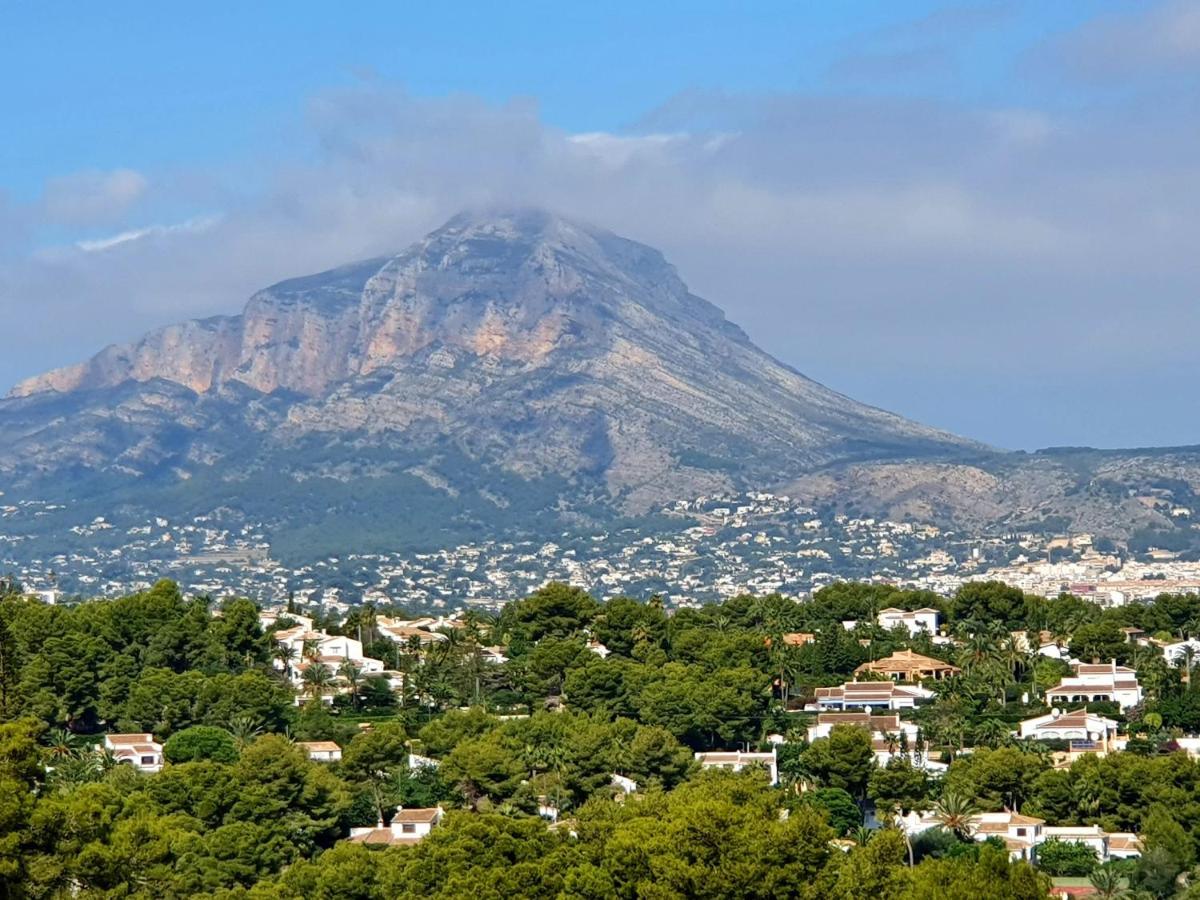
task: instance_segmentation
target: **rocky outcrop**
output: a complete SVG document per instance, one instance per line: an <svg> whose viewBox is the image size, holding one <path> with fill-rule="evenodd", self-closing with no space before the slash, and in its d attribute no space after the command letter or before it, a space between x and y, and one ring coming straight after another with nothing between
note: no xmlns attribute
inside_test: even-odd
<svg viewBox="0 0 1200 900"><path fill-rule="evenodd" d="M320 477L419 478L421 489L444 490L460 501L467 467L476 473L478 489L517 516L519 483L543 484L556 511L582 508L642 512L664 501L730 487L775 485L822 466L855 460L953 458L986 452L978 445L851 400L796 372L758 349L718 308L692 293L658 251L601 230L533 209L459 216L399 254L277 284L252 296L240 315L183 323L18 385L0 407L0 475L13 484L69 470L74 478L121 476L249 484L269 476L298 486ZM516 478L505 491L493 486Z"/></svg>

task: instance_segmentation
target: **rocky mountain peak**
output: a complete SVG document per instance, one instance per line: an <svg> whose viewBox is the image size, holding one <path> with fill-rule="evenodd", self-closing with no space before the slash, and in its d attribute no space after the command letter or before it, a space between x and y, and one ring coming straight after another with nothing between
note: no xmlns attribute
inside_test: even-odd
<svg viewBox="0 0 1200 900"><path fill-rule="evenodd" d="M461 214L399 253L276 284L252 295L241 314L168 326L127 345L108 347L87 362L23 382L0 405L0 420L21 423L0 444L0 476L37 479L58 468L123 478L147 475L230 486L268 477L294 480L302 503L305 481L384 479L398 504L411 495L412 480L456 499L447 514L460 517L463 494L474 483L476 506L504 508L539 497L562 517L584 507L644 511L664 501L742 486L763 487L840 460L972 453L971 443L849 399L803 376L757 348L717 307L691 293L660 251L541 209L495 209Z"/></svg>
<svg viewBox="0 0 1200 900"><path fill-rule="evenodd" d="M536 365L558 349L597 350L612 343L615 322L629 330L654 329L660 319L691 330L718 329L729 339L746 340L716 307L692 295L658 250L540 209L520 208L464 212L398 254L278 283L254 295L239 316L184 323L155 331L134 344L108 347L90 361L29 379L13 388L10 397L25 397L48 391L62 393L162 378L203 394L234 381L266 394L281 389L316 397L349 380L403 364L432 347Z"/></svg>

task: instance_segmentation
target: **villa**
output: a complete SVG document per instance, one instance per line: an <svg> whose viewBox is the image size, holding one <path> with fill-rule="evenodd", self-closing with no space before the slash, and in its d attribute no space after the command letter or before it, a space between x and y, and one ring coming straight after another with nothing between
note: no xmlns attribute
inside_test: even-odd
<svg viewBox="0 0 1200 900"><path fill-rule="evenodd" d="M769 752L723 751L705 752L696 752L695 757L702 769L719 768L739 772L750 766L765 766L771 786L778 784L778 769L776 752L774 748Z"/></svg>
<svg viewBox="0 0 1200 900"><path fill-rule="evenodd" d="M1102 664L1078 663L1074 665L1075 675L1063 679L1060 684L1046 691L1046 703L1071 704L1102 702L1116 702L1122 711L1136 705L1142 701L1142 690L1136 678L1136 671L1113 662Z"/></svg>
<svg viewBox="0 0 1200 900"><path fill-rule="evenodd" d="M857 676L868 672L885 675L895 681L916 682L928 679L939 680L958 674L961 670L956 666L934 658L922 655L906 649L894 653L888 657L863 664L854 671Z"/></svg>
<svg viewBox="0 0 1200 900"><path fill-rule="evenodd" d="M848 682L843 685L816 689L816 704L822 710L851 710L857 708L882 708L890 710L914 709L918 702L933 697L933 692L918 685L899 685L891 681L881 682Z"/></svg>
<svg viewBox="0 0 1200 900"><path fill-rule="evenodd" d="M118 762L128 764L145 773L155 773L160 771L164 765L163 744L154 741L152 733L106 734L104 741L104 748L111 752Z"/></svg>
<svg viewBox="0 0 1200 900"><path fill-rule="evenodd" d="M912 611L907 611L895 608L887 608L879 612L877 616L877 622L880 627L889 630L899 627L905 628L912 637L922 632L932 635L937 634L939 614L937 610L930 608L924 608Z"/></svg>

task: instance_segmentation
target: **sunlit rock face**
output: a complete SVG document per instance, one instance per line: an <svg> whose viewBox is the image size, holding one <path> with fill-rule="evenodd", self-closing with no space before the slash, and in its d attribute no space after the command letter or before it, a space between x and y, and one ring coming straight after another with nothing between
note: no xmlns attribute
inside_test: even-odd
<svg viewBox="0 0 1200 900"><path fill-rule="evenodd" d="M299 486L312 477L371 478L416 471L424 485L457 492L466 467L476 472L473 484L490 483L488 472L554 485L552 505L558 511L599 503L621 511L645 511L659 502L730 487L772 485L837 461L924 457L976 451L971 443L851 400L801 375L758 349L717 307L692 294L658 250L536 209L462 214L399 254L283 282L251 296L242 313L162 328L129 345L108 347L87 362L26 380L0 402L0 474L14 484L61 470L139 476L154 473L178 480L206 473L226 483L280 475ZM501 508L512 499L478 488Z"/></svg>

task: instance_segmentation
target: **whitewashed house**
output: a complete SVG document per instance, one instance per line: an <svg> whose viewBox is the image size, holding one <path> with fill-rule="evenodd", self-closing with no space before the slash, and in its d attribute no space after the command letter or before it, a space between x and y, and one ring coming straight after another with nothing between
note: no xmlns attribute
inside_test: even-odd
<svg viewBox="0 0 1200 900"><path fill-rule="evenodd" d="M126 763L143 772L154 773L161 771L164 764L163 745L154 741L152 733L130 733L126 734L110 734L105 736L104 747L113 754L119 763Z"/></svg>
<svg viewBox="0 0 1200 900"><path fill-rule="evenodd" d="M719 768L739 772L750 766L764 766L767 772L771 786L778 784L778 768L776 751L773 747L770 752L726 751L699 752L695 753L695 758L703 769Z"/></svg>
<svg viewBox="0 0 1200 900"><path fill-rule="evenodd" d="M848 682L843 685L816 689L816 703L821 710L846 710L879 708L891 710L913 709L918 702L934 697L933 692L918 685L901 685L889 680L882 682Z"/></svg>
<svg viewBox="0 0 1200 900"><path fill-rule="evenodd" d="M1046 703L1063 705L1098 702L1116 702L1122 710L1138 705L1142 699L1142 690L1136 678L1135 670L1117 664L1113 661L1105 664L1074 663L1075 675L1064 678L1058 685L1046 691Z"/></svg>
<svg viewBox="0 0 1200 900"><path fill-rule="evenodd" d="M381 822L374 826L351 828L349 840L356 843L362 843L369 846L387 846L417 843L425 837L441 822L443 811L440 807L426 808L398 809L390 824L386 826Z"/></svg>
<svg viewBox="0 0 1200 900"><path fill-rule="evenodd" d="M1193 664L1200 664L1200 641L1195 638L1189 638L1185 640L1162 644L1162 653L1167 664L1173 666L1186 664L1189 649L1193 655Z"/></svg>
<svg viewBox="0 0 1200 900"><path fill-rule="evenodd" d="M912 637L924 631L931 636L937 634L939 614L937 610L930 608L924 608L912 611L907 611L895 608L887 608L879 612L877 616L877 622L881 628L889 630L899 627L905 628Z"/></svg>
<svg viewBox="0 0 1200 900"><path fill-rule="evenodd" d="M330 741L312 741L310 742L296 742L296 746L304 751L310 760L322 762L336 762L342 760L342 749L337 743Z"/></svg>
<svg viewBox="0 0 1200 900"><path fill-rule="evenodd" d="M1018 733L1019 737L1037 740L1063 740L1094 743L1106 749L1117 734L1118 723L1114 720L1080 709L1069 713L1054 708L1050 713L1024 720L1019 724Z"/></svg>
<svg viewBox="0 0 1200 900"><path fill-rule="evenodd" d="M978 813L970 819L970 832L975 841L982 842L992 837L999 837L1005 844L1013 861L1024 860L1036 863L1038 847L1051 838L1082 843L1094 850L1100 862L1118 858L1124 859L1141 855L1141 847L1136 835L1125 832L1104 833L1098 826L1076 827L1062 827L1046 826L1044 820L1009 811ZM914 811L896 820L912 837L930 829L941 827L940 821L930 813L921 814Z"/></svg>

